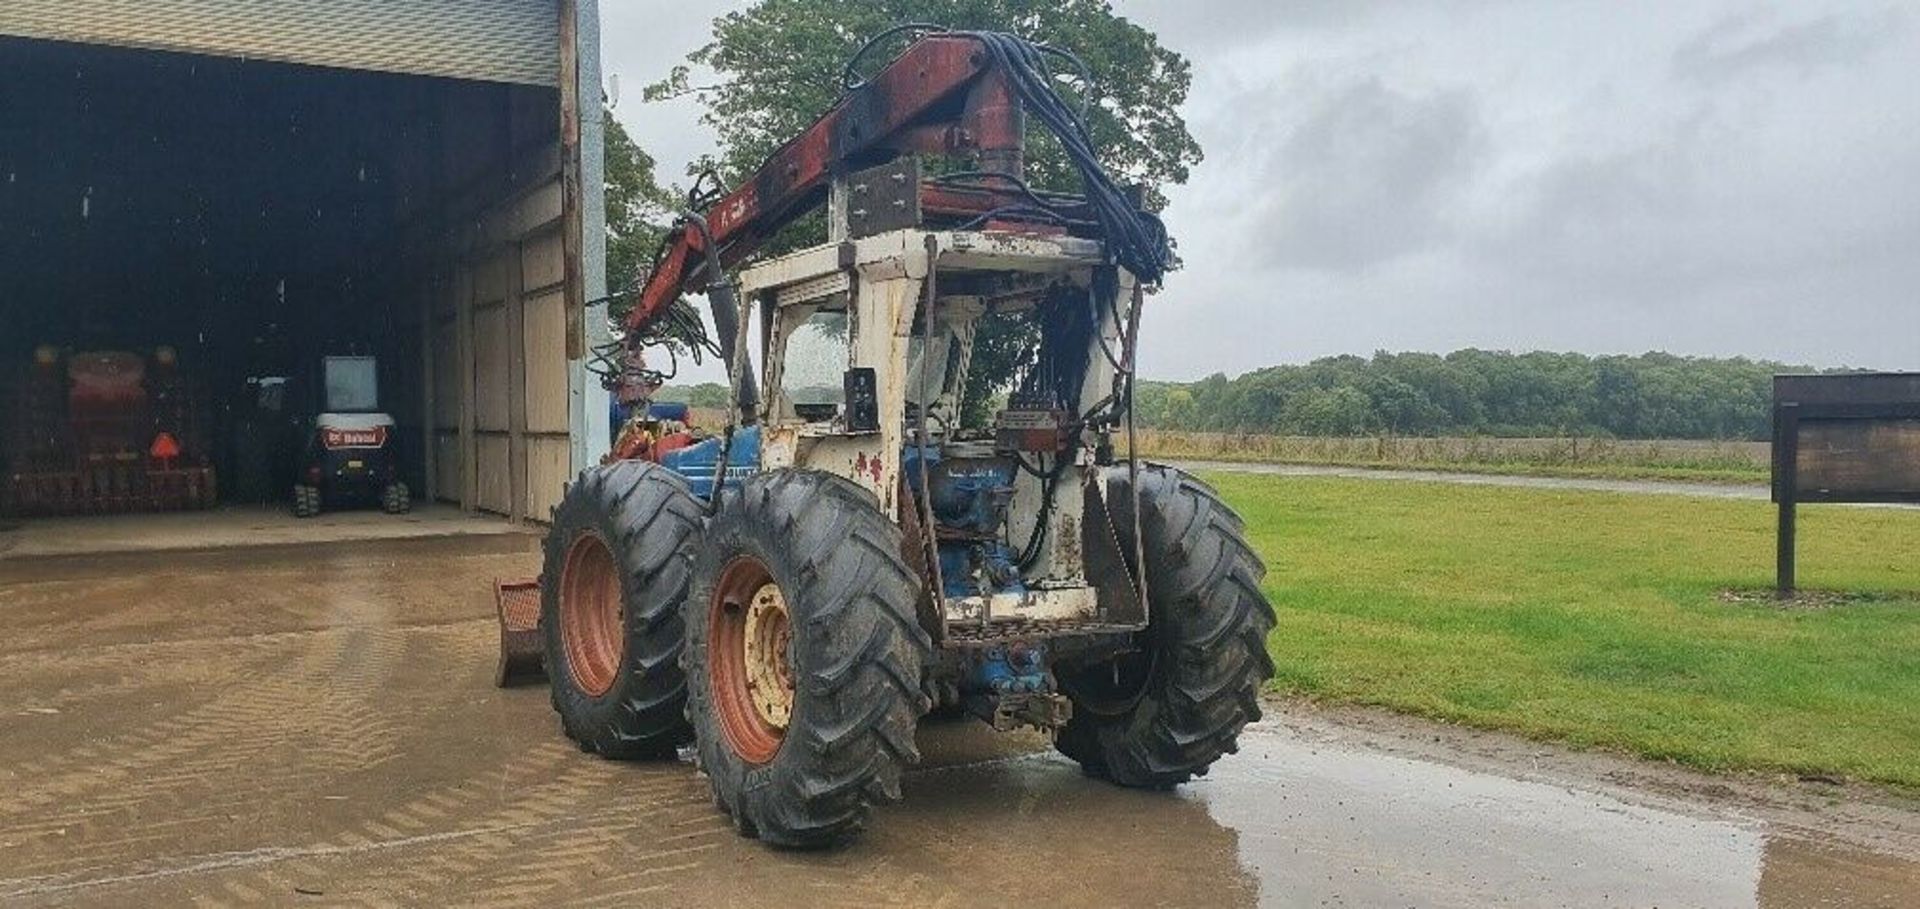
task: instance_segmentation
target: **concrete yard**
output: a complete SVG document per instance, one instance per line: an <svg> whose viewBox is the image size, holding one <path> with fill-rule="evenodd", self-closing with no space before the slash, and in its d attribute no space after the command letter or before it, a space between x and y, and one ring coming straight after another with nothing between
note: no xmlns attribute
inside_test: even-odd
<svg viewBox="0 0 1920 909"><path fill-rule="evenodd" d="M3 560L0 574L0 905L907 905L920 906L1295 905L1896 906L1920 903L1920 813L1899 793L1745 777L1722 778L1365 712L1278 702L1208 778L1173 793L1130 792L1087 780L1034 736L994 737L961 720L923 726L924 764L907 778L905 803L882 809L865 837L835 852L785 854L736 837L712 805L705 783L687 763L610 763L580 753L560 736L543 688L494 689L490 580L538 570L535 536L487 535Z"/></svg>
<svg viewBox="0 0 1920 909"><path fill-rule="evenodd" d="M296 518L283 505L224 505L210 511L0 520L0 559L119 552L144 552L273 545L297 545L354 540L386 540L526 532L521 528L495 516L469 514L454 506L422 503L406 514L389 515L375 509L328 511L311 518Z"/></svg>

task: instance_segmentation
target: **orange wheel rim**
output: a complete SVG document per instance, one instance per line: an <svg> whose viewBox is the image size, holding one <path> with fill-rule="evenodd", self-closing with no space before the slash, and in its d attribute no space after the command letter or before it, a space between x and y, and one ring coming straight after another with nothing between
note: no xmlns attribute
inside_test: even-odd
<svg viewBox="0 0 1920 909"><path fill-rule="evenodd" d="M793 709L794 689L791 662L792 624L785 597L764 564L750 555L733 558L722 570L710 601L708 654L711 698L724 736L731 751L747 763L758 765L770 762L780 749Z"/></svg>
<svg viewBox="0 0 1920 909"><path fill-rule="evenodd" d="M624 613L617 564L607 543L595 532L582 532L571 543L564 559L559 590L560 628L570 676L579 689L591 696L602 696L613 687L624 648Z"/></svg>

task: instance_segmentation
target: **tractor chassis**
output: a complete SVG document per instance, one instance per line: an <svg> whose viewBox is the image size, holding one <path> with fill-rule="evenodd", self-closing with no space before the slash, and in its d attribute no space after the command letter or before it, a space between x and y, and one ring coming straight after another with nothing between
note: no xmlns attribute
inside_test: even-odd
<svg viewBox="0 0 1920 909"><path fill-rule="evenodd" d="M928 687L937 705L957 706L1002 730L1026 725L1046 732L1064 726L1072 712L1052 673L1054 664L1094 660L1131 649L1134 635L1148 626L1146 579L1129 567L1144 564L1138 553L1121 553L1120 539L1140 540L1137 527L1116 528L1111 514L1138 515L1137 501L1113 509L1104 480L1116 468L1133 476L1138 464L1100 465L1092 440L1076 438L1063 448L1076 460L1051 490L1019 488L1010 522L1044 525L1042 567L1022 590L954 594L935 547L940 534L925 532L934 516L923 474L903 464L902 451L937 444L910 420L911 346L948 317L977 320L981 311L1059 283L1088 287L1105 261L1099 242L1072 237L904 228L803 250L741 271L737 284L735 324L749 325L756 311L767 332L766 400L757 407L761 433L760 470L810 469L847 477L873 493L884 513L896 515L917 550L909 559L922 581L921 619L941 655L929 668ZM850 325L848 374L873 371L873 420L857 428L790 417L782 397L783 350L812 314L827 306L844 306ZM1121 321L1136 319L1142 294L1122 270L1119 300L1101 316L1097 342L1131 360L1131 333ZM1090 349L1080 400L1129 395L1115 362ZM925 408L932 415L954 416L959 388L945 389ZM740 401L749 365L739 359L729 400ZM963 291L944 296L942 282Z"/></svg>

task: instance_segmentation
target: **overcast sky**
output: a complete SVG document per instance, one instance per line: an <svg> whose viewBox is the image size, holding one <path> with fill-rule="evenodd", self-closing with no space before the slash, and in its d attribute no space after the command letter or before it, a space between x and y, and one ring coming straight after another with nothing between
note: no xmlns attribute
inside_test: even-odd
<svg viewBox="0 0 1920 909"><path fill-rule="evenodd" d="M1920 370L1920 3L1692 0L1428 0L1401 2L1230 0L1117 0L1114 6L1194 61L1195 82L1184 112L1207 157L1186 187L1170 187L1167 219L1186 264L1149 303L1141 365L1147 377L1187 379L1334 354L1469 347L1755 356L1815 364ZM622 80L618 117L673 181L714 141L693 101L645 105L638 90L704 41L713 14L658 0L602 0L606 70Z"/></svg>

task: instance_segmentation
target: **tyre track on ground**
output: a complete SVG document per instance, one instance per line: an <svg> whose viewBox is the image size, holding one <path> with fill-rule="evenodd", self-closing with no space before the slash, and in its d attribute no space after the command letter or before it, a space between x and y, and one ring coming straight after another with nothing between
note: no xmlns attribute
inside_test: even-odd
<svg viewBox="0 0 1920 909"><path fill-rule="evenodd" d="M221 826L254 813L262 802L282 801L396 757L393 726L373 701L407 646L405 631L386 626L363 624L262 642L267 652L248 663L252 671L209 702L133 734L73 749L47 765L32 768L0 811L8 838L28 853L43 853L13 869L33 876L84 867L102 856L125 852L129 845L168 838L148 831L147 818L165 818L167 826Z"/></svg>
<svg viewBox="0 0 1920 909"><path fill-rule="evenodd" d="M686 871L699 864L691 859L732 833L710 810L703 785L682 766L661 767L642 780L623 780L632 767L583 758L573 748L550 742L532 748L492 773L420 793L398 806L378 806L333 835L315 843L257 851L250 855L181 856L170 860L48 876L12 890L17 897L89 893L108 899L117 888L169 878L199 879L193 888L206 906L273 902L298 889L325 889L330 896L370 904L417 901L421 895L485 894L485 901L458 900L464 905L526 905L550 895L566 903L581 881L619 882ZM387 852L420 853L400 860L387 856L378 870L351 867L361 857ZM351 886L342 892L336 882L350 878ZM215 887L227 896L206 896Z"/></svg>

